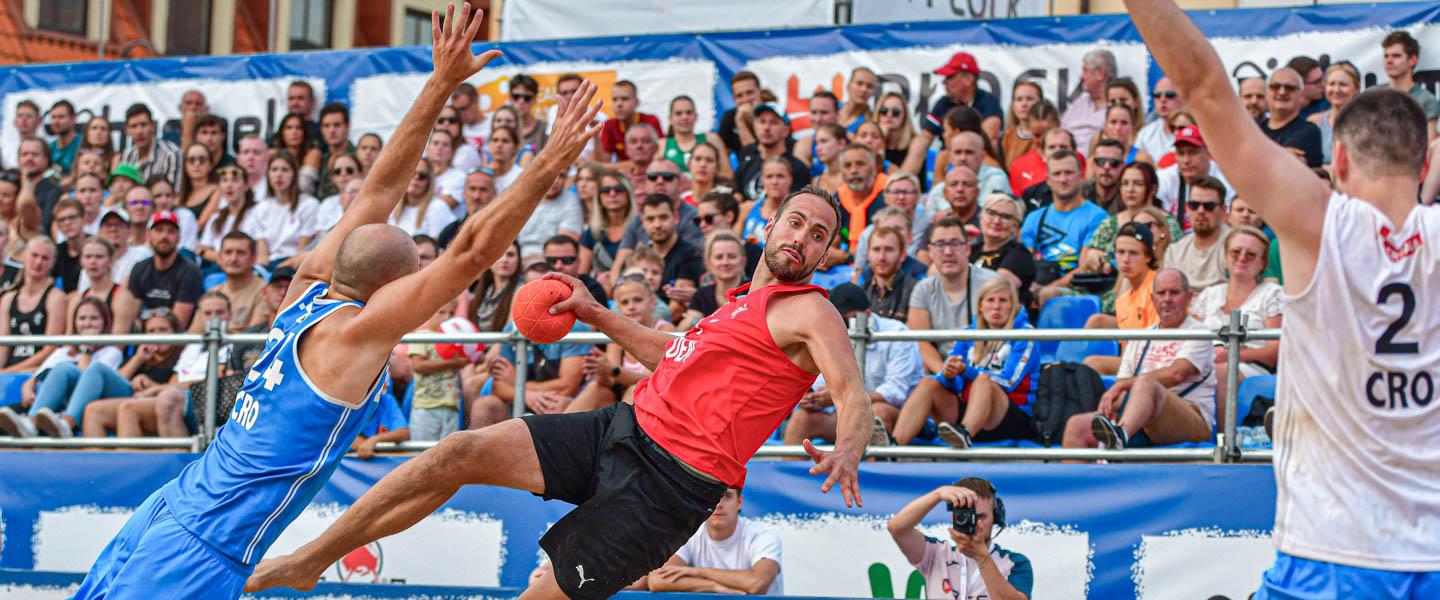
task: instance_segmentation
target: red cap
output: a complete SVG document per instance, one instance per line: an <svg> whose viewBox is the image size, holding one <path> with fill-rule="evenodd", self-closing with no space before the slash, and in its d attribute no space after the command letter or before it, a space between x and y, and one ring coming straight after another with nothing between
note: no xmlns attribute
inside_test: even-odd
<svg viewBox="0 0 1440 600"><path fill-rule="evenodd" d="M974 56L966 52L956 52L945 65L935 70L934 73L946 77L957 73L964 72L969 73L976 76L980 75L980 70Z"/></svg>
<svg viewBox="0 0 1440 600"><path fill-rule="evenodd" d="M1206 144L1197 127L1193 126L1186 126L1181 128L1176 132L1174 142L1177 145L1182 143L1191 145L1202 148L1206 148Z"/></svg>
<svg viewBox="0 0 1440 600"><path fill-rule="evenodd" d="M152 228L159 223L170 223L178 228L181 225L178 217L173 211L158 211L152 215L147 228Z"/></svg>

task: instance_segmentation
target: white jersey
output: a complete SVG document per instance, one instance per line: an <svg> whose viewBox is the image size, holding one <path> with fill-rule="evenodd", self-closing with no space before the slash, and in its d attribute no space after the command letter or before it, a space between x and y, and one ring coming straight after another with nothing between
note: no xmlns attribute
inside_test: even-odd
<svg viewBox="0 0 1440 600"><path fill-rule="evenodd" d="M1404 571L1440 571L1440 379L1440 308L1440 208L1418 206L1398 229L1372 204L1333 192L1326 210L1313 282L1297 296L1287 296L1280 349L1274 467L1277 483L1275 539L1278 550L1298 557L1365 568Z"/></svg>

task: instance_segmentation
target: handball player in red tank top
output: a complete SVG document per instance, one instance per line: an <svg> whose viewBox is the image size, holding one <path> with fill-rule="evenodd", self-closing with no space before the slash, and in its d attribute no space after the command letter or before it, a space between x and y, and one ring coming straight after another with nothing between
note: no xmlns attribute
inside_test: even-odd
<svg viewBox="0 0 1440 600"><path fill-rule="evenodd" d="M794 408L819 374L826 376L838 412L837 442L833 452L820 451L807 441L803 445L815 463L810 473L826 476L821 492L839 486L847 506L859 505L858 465L868 441L873 417L843 320L811 278L838 232L841 208L833 195L809 185L785 198L766 229L764 257L751 283L730 292L733 300L678 338L641 325L598 304L579 280L555 272L546 276L570 284L573 296L552 308L552 312L572 311L654 371L636 387L633 404L621 403L582 414L528 415L479 430L459 432L385 476L320 537L288 556L262 562L247 586L250 591L280 586L309 589L329 566L353 549L407 528L437 509L463 485L478 484L506 486L575 504L576 508L549 529L540 542L555 567L520 598L607 598L659 567L700 528L728 488L743 487L748 460Z"/></svg>

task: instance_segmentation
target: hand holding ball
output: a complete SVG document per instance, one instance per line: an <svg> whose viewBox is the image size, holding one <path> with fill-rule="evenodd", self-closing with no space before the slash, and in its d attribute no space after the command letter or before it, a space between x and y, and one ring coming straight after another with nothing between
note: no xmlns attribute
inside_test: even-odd
<svg viewBox="0 0 1440 600"><path fill-rule="evenodd" d="M548 312L552 306L569 298L573 290L562 281L551 279L540 279L526 284L518 290L512 306L512 318L518 331L532 342L544 344L556 342L570 332L576 321L576 315L571 311L553 315Z"/></svg>

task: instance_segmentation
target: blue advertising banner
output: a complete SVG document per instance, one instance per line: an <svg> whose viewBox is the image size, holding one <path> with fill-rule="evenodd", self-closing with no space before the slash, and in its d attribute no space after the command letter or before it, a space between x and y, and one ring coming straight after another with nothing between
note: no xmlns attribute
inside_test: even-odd
<svg viewBox="0 0 1440 600"><path fill-rule="evenodd" d="M1274 482L1269 467L1188 465L1085 465L921 463L866 463L861 471L864 508L846 509L838 494L823 495L804 462L754 462L743 498L742 515L774 529L784 544L781 575L788 595L843 597L919 597L914 574L884 528L887 520L904 505L937 487L967 476L991 478L1006 503L1010 524L994 543L1029 557L1035 570L1034 598L1246 598L1274 556L1268 533L1273 518ZM0 452L0 523L4 533L0 569L74 574L76 582L135 507L194 456L184 454ZM440 588L523 588L530 573L544 557L536 541L570 506L511 490L472 485L411 529L352 552L326 573L327 583L393 583ZM359 496L404 459L380 458L370 461L346 459L324 490L272 548L271 555L285 554L318 535ZM949 516L942 505L931 511L922 528L929 535L945 538ZM1204 565L1206 577L1195 577L1195 566ZM0 584L17 583L0 575Z"/></svg>

